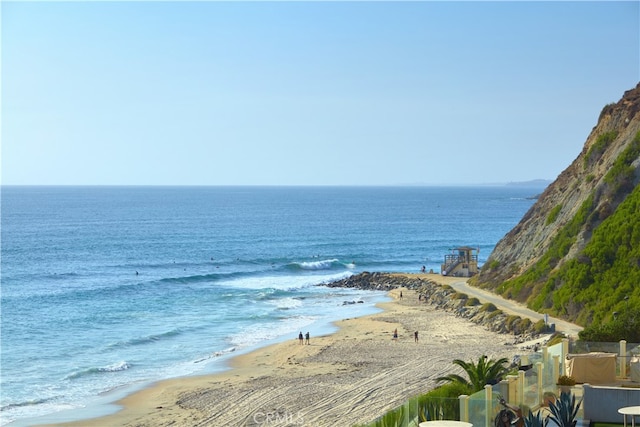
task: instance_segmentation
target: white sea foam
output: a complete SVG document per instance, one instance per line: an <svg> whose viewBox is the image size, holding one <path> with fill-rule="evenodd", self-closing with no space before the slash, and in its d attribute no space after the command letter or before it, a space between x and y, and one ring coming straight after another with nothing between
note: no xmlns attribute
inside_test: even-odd
<svg viewBox="0 0 640 427"><path fill-rule="evenodd" d="M328 260L323 260L307 262L294 263L300 267L300 268L308 270L320 270L329 269L335 264L339 263L339 259L326 259Z"/></svg>
<svg viewBox="0 0 640 427"><path fill-rule="evenodd" d="M280 310L287 310L296 308L302 306L302 301L298 298L288 297L278 299L267 302L269 304L274 305Z"/></svg>
<svg viewBox="0 0 640 427"><path fill-rule="evenodd" d="M318 317L304 316L297 316L295 317L289 317L276 322L269 323L244 327L236 334L230 337L230 342L235 345L241 348L247 347L259 344L263 344L276 339L289 336L293 339L297 338L298 331L314 323Z"/></svg>
<svg viewBox="0 0 640 427"><path fill-rule="evenodd" d="M274 276L252 277L240 278L228 281L223 283L224 285L231 286L235 288L254 289L267 289L292 290L305 288L323 283L326 283L346 278L354 273L348 272L341 272L332 274L307 276L302 277L298 276Z"/></svg>

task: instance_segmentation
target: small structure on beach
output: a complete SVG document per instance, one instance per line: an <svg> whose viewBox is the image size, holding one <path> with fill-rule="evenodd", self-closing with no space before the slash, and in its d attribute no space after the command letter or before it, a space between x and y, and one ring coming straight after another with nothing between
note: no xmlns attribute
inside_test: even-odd
<svg viewBox="0 0 640 427"><path fill-rule="evenodd" d="M445 255L444 262L441 266L441 273L443 276L470 277L478 273L478 256L479 248L474 248L465 246L451 249L451 254Z"/></svg>

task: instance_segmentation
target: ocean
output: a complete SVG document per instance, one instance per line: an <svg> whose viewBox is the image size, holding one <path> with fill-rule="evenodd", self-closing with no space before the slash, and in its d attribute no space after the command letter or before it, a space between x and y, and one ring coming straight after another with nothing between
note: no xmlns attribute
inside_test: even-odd
<svg viewBox="0 0 640 427"><path fill-rule="evenodd" d="M422 266L438 272L445 255L458 246L478 247L480 265L485 261L500 238L519 222L543 187L504 186L439 187L1 187L1 308L0 425L18 426L103 415L118 409L110 403L139 388L162 379L222 371L231 356L276 342L296 340L299 332L321 335L334 331L333 321L377 312L376 303L387 300L385 293L325 287L321 285L361 272L419 272Z"/></svg>

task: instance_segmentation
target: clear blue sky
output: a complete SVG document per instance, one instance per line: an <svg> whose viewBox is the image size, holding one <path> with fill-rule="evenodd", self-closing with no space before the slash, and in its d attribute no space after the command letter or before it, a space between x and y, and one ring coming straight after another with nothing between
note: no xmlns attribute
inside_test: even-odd
<svg viewBox="0 0 640 427"><path fill-rule="evenodd" d="M366 185L494 183L556 178L579 154L602 109L640 81L640 3L635 2L71 2L2 2L2 184L157 185Z"/></svg>

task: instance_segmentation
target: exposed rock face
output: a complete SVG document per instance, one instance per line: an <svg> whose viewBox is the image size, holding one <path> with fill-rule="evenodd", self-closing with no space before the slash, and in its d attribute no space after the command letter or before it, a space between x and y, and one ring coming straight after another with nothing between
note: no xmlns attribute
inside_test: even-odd
<svg viewBox="0 0 640 427"><path fill-rule="evenodd" d="M633 159L630 163L635 169L634 178L629 182L614 186L604 178L614 165L621 152L630 145L640 130L640 83L634 89L627 91L619 102L604 107L597 123L590 134L582 151L569 167L539 196L537 201L524 216L517 226L500 240L479 274L469 282L482 287L493 289L505 281L519 276L537 262L547 251L555 235L572 220L587 198L594 197L593 212L588 222L583 225L564 258L557 260L556 268L579 253L590 240L593 229L610 215L638 183L640 158ZM526 302L533 288L525 286L514 298Z"/></svg>

